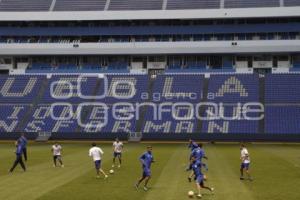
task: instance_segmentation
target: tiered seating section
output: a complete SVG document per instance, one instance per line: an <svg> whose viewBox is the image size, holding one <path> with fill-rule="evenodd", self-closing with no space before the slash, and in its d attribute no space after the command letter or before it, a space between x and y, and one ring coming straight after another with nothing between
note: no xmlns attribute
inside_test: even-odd
<svg viewBox="0 0 300 200"><path fill-rule="evenodd" d="M299 133L300 123L300 91L299 86L300 82L300 78L299 74L283 74L279 75L267 75L265 81L265 100L266 104L265 133L276 133L280 134L285 133Z"/></svg>
<svg viewBox="0 0 300 200"><path fill-rule="evenodd" d="M57 0L54 9L54 11L91 11L100 10L104 10L105 5L107 0Z"/></svg>
<svg viewBox="0 0 300 200"><path fill-rule="evenodd" d="M265 78L265 89L260 89L259 83L261 83L257 74L233 74L211 75L209 79L200 74L187 74L159 75L155 78L151 78L147 75L123 75L109 74L105 76L93 74L84 76L72 75L54 75L50 76L40 75L33 76L29 75L10 76L4 75L0 76L0 132L16 132L20 131L33 132L80 133L126 133L139 131L144 134L153 133L195 133L262 134L264 127L264 132L270 134L299 134L300 126L300 90L298 86L300 82L300 74L268 74ZM250 102L258 103L264 101L265 112L263 121L246 119L243 113L249 110L243 106ZM251 117L258 117L260 113L247 113ZM106 96L101 96L107 88ZM216 117L212 113L217 113Z"/></svg>
<svg viewBox="0 0 300 200"><path fill-rule="evenodd" d="M179 0L168 0L167 5L167 9L171 10L176 9L212 9L212 8L216 9L220 8L220 0L183 0L185 1Z"/></svg>
<svg viewBox="0 0 300 200"><path fill-rule="evenodd" d="M0 11L24 11L48 11L52 2L52 0L1 0L0 3Z"/></svg>
<svg viewBox="0 0 300 200"><path fill-rule="evenodd" d="M124 0L110 0L110 3L109 10L160 10L162 9L163 1L163 0Z"/></svg>
<svg viewBox="0 0 300 200"><path fill-rule="evenodd" d="M250 0L252 1L246 0L225 0L225 8L243 8L260 7L279 7L280 5L280 1L276 0Z"/></svg>

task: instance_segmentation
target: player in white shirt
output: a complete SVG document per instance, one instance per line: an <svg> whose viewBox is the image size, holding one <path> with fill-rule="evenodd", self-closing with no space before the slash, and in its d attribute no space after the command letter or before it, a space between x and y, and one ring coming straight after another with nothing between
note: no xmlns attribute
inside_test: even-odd
<svg viewBox="0 0 300 200"><path fill-rule="evenodd" d="M100 178L100 172L104 175L105 179L108 177L106 173L102 170L101 165L101 158L104 153L101 148L97 147L96 143L93 143L92 145L92 149L91 147L89 151L89 156L92 157L95 164L96 174L97 172L97 178Z"/></svg>
<svg viewBox="0 0 300 200"><path fill-rule="evenodd" d="M56 143L52 146L51 151L53 155L53 160L54 164L53 167L57 167L57 161L59 162L61 167L64 167L62 160L62 146L57 143Z"/></svg>
<svg viewBox="0 0 300 200"><path fill-rule="evenodd" d="M116 166L115 165L115 161L117 157L119 161L119 163L118 167L119 167L120 169L122 161L122 157L123 143L120 141L119 140L117 137L115 141L113 144L113 163L112 167Z"/></svg>
<svg viewBox="0 0 300 200"><path fill-rule="evenodd" d="M242 144L240 148L241 152L241 156L240 158L242 162L241 164L240 173L241 173L240 180L244 180L244 172L245 170L248 177L248 179L252 181L252 180L249 169L250 163L250 156L248 151L244 144Z"/></svg>

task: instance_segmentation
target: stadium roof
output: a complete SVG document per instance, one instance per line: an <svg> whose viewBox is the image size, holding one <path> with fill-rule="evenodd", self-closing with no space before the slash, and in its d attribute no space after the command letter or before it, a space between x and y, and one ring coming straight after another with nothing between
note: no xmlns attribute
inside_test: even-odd
<svg viewBox="0 0 300 200"><path fill-rule="evenodd" d="M252 17L281 17L300 16L300 0L0 0L0 21L49 20L112 20L151 19L178 19L201 18L229 18Z"/></svg>
<svg viewBox="0 0 300 200"><path fill-rule="evenodd" d="M41 0L0 0L0 11L8 12L13 11L84 11L102 11L107 10L116 11L125 10L129 11L132 10L171 10L194 9L209 9L232 8L248 8L271 7L285 7L300 6L300 0Z"/></svg>

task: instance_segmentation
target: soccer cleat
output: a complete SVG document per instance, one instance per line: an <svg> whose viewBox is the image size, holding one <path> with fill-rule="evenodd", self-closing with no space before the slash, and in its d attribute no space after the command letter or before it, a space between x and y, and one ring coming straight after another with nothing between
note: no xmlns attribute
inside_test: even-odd
<svg viewBox="0 0 300 200"><path fill-rule="evenodd" d="M188 177L188 181L191 182L192 182L192 181L191 177Z"/></svg>
<svg viewBox="0 0 300 200"><path fill-rule="evenodd" d="M210 191L213 192L214 192L214 188L210 188Z"/></svg>
<svg viewBox="0 0 300 200"><path fill-rule="evenodd" d="M149 188L145 186L143 187L144 191L148 191L149 189Z"/></svg>
<svg viewBox="0 0 300 200"><path fill-rule="evenodd" d="M118 168L122 167L120 166L122 165L118 165Z"/></svg>
<svg viewBox="0 0 300 200"><path fill-rule="evenodd" d="M105 175L104 179L106 180L108 177L108 175Z"/></svg>
<svg viewBox="0 0 300 200"><path fill-rule="evenodd" d="M244 177L240 177L240 180L244 180Z"/></svg>
<svg viewBox="0 0 300 200"><path fill-rule="evenodd" d="M112 168L116 167L114 166L116 165L112 165Z"/></svg>
<svg viewBox="0 0 300 200"><path fill-rule="evenodd" d="M202 199L202 195L200 194L199 193L196 197L200 199L201 197Z"/></svg>
<svg viewBox="0 0 300 200"><path fill-rule="evenodd" d="M64 168L64 165L61 165L61 168Z"/></svg>

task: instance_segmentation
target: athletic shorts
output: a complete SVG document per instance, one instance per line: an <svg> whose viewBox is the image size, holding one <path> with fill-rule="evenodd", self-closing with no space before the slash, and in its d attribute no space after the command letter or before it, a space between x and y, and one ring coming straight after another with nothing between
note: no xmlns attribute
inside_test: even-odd
<svg viewBox="0 0 300 200"><path fill-rule="evenodd" d="M121 157L122 153L116 152L114 152L114 157Z"/></svg>
<svg viewBox="0 0 300 200"><path fill-rule="evenodd" d="M151 170L148 168L143 168L143 177L150 177L151 175Z"/></svg>
<svg viewBox="0 0 300 200"><path fill-rule="evenodd" d="M59 159L57 160L61 160L61 155L55 155L52 157L56 160Z"/></svg>
<svg viewBox="0 0 300 200"><path fill-rule="evenodd" d="M248 171L250 164L251 163L242 163L241 165L241 169L247 169Z"/></svg>
<svg viewBox="0 0 300 200"><path fill-rule="evenodd" d="M96 169L100 169L101 167L101 160L96 160L98 161L94 161L95 165L95 167Z"/></svg>
<svg viewBox="0 0 300 200"><path fill-rule="evenodd" d="M196 183L200 183L198 184L203 185L204 177L203 175L199 175L195 177L195 178Z"/></svg>

